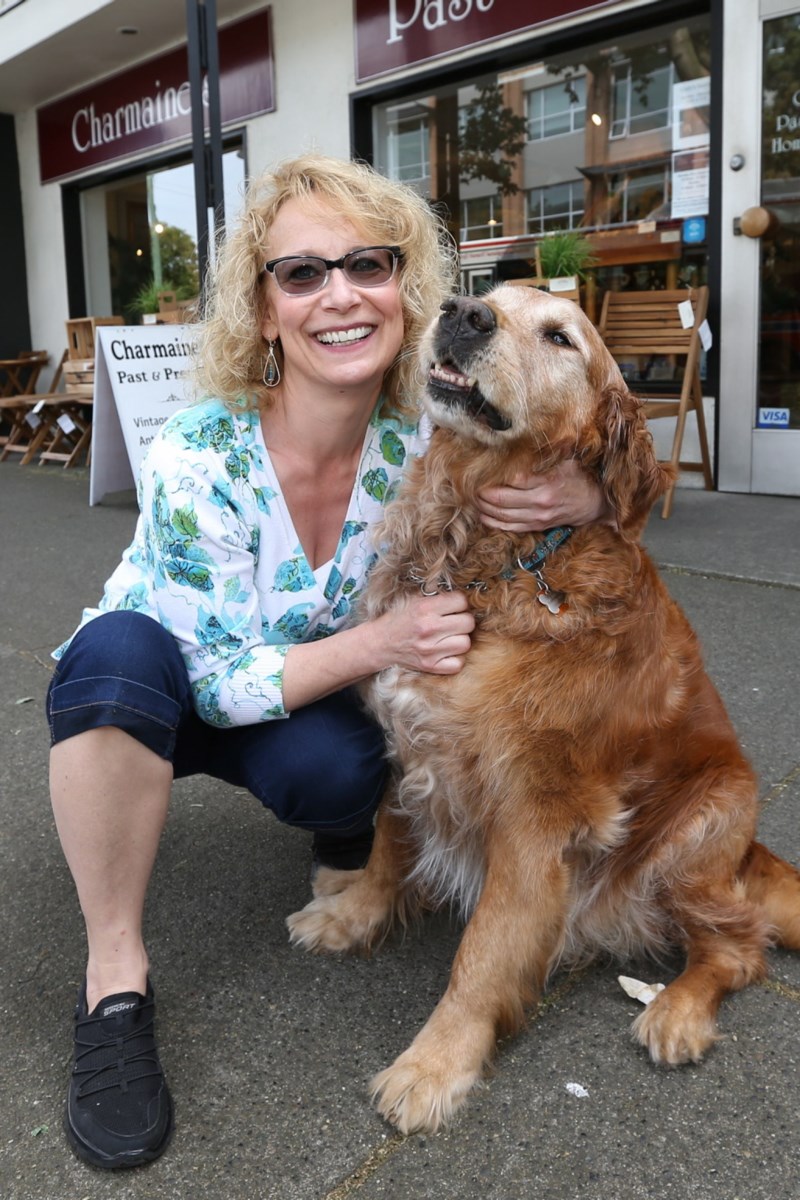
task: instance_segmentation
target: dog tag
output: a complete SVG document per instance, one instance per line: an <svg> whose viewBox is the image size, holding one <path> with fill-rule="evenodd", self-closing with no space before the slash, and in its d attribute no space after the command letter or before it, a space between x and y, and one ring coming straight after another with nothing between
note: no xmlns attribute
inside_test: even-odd
<svg viewBox="0 0 800 1200"><path fill-rule="evenodd" d="M566 598L564 593L551 591L539 592L537 595L537 600L548 609L551 614L558 615L566 606Z"/></svg>

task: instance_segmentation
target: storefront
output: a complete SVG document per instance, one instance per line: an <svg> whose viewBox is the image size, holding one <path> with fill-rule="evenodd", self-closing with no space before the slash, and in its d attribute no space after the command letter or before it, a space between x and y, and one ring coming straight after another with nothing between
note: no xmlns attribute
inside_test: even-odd
<svg viewBox="0 0 800 1200"><path fill-rule="evenodd" d="M447 23L447 6L389 5L379 34L382 0L359 0L364 36L357 65L365 86L354 102L355 147L383 170L411 183L445 210L461 250L463 288L478 293L505 279L549 275L548 261L558 249L581 279L581 304L595 320L605 291L710 287L709 319L713 342L701 366L709 424L716 428L717 479L723 489L793 494L800 493L800 364L794 299L800 287L800 263L794 248L800 164L800 23L797 7L764 0L761 17L749 0L704 6L663 3L643 6L579 5L566 0L541 6L555 23L541 22L512 45L498 40L525 17L522 7L462 3L460 24ZM634 390L663 389L673 378L675 363L655 356L625 365ZM467 26L478 50L459 65L442 57L442 47L464 39ZM742 212L762 205L770 216L762 239L746 236L760 220L739 222ZM425 66L411 82L381 78L400 60ZM733 262L745 264L750 281L742 297ZM663 449L672 431L658 430L657 441Z"/></svg>
<svg viewBox="0 0 800 1200"><path fill-rule="evenodd" d="M310 148L341 155L353 152L416 188L443 212L460 250L463 289L477 294L501 280L550 277L554 271L579 277L581 304L596 319L605 291L709 287L712 342L704 355L702 373L718 483L722 489L800 494L800 266L792 248L800 210L800 6L769 0L657 0L541 0L524 6L513 0L276 0L269 6L218 0L227 215L235 215L242 181L272 160ZM16 118L23 199L32 329L53 330L53 290L39 276L33 248L60 246L67 315L118 313L135 320L149 287L193 291L194 201L182 50L146 55L93 84L61 86ZM674 363L655 356L627 365L634 389L673 383ZM147 98L151 106L129 132L131 106ZM25 1L0 18L4 27L29 6ZM236 48L228 44L236 27L248 29ZM666 427L656 432L660 449L672 436ZM62 229L53 229L56 203Z"/></svg>
<svg viewBox="0 0 800 1200"><path fill-rule="evenodd" d="M197 216L191 142L192 103L185 47L179 47L39 108L36 114L41 183L61 182L67 247L70 308L73 313L120 314L129 324L159 310L159 295L170 294L178 301L196 300L199 290ZM245 180L244 131L248 119L275 110L269 8L243 19L223 25L218 32L220 118L223 131L222 173L225 211L235 217ZM209 108L206 88L202 105Z"/></svg>

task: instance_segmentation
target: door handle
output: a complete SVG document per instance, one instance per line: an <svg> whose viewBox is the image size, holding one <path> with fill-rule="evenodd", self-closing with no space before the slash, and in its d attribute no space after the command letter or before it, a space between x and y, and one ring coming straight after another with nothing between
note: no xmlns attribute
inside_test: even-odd
<svg viewBox="0 0 800 1200"><path fill-rule="evenodd" d="M762 206L754 206L745 210L740 217L734 218L734 235L738 236L743 234L751 238L761 238L775 231L778 225L778 219L774 212Z"/></svg>

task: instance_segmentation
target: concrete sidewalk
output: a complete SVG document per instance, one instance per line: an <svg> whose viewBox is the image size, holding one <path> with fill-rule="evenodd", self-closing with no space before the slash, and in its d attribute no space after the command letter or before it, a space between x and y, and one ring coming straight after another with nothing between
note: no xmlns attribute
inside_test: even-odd
<svg viewBox="0 0 800 1200"><path fill-rule="evenodd" d="M723 1038L702 1066L657 1070L628 1036L638 1006L621 992L613 965L557 978L529 1029L500 1048L495 1073L445 1134L402 1139L381 1121L369 1104L365 1082L409 1043L444 989L460 930L445 914L427 920L404 940L391 940L372 960L317 958L289 948L283 919L308 901L308 837L278 825L248 794L200 777L177 784L150 894L146 924L159 1006L159 1043L176 1104L176 1134L163 1159L137 1172L106 1174L81 1165L68 1150L60 1125L71 1049L71 1014L85 953L73 886L61 856L47 799L47 733L41 709L50 671L49 650L73 629L84 603L94 602L132 532L136 510L130 493L90 510L87 472L1 464L2 602L0 613L0 835L4 926L0 1076L6 1127L0 1143L0 1196L5 1200L418 1200L667 1200L797 1200L800 1195L800 955L772 952L770 979L725 1002L720 1021ZM800 717L798 713L798 648L800 644L800 501L681 489L670 522L653 515L645 539L704 642L707 661L762 781L762 839L793 862L800 862ZM652 981L660 972L639 962L625 972Z"/></svg>

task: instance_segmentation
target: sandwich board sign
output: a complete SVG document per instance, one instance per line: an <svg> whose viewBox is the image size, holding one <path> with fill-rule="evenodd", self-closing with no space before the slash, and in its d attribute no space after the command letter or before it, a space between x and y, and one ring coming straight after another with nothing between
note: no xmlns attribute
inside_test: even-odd
<svg viewBox="0 0 800 1200"><path fill-rule="evenodd" d="M194 349L194 326L166 324L145 326L98 326L96 331L92 450L89 505L100 504L106 494L135 487L142 458L161 425L176 411L189 403L188 373Z"/></svg>

